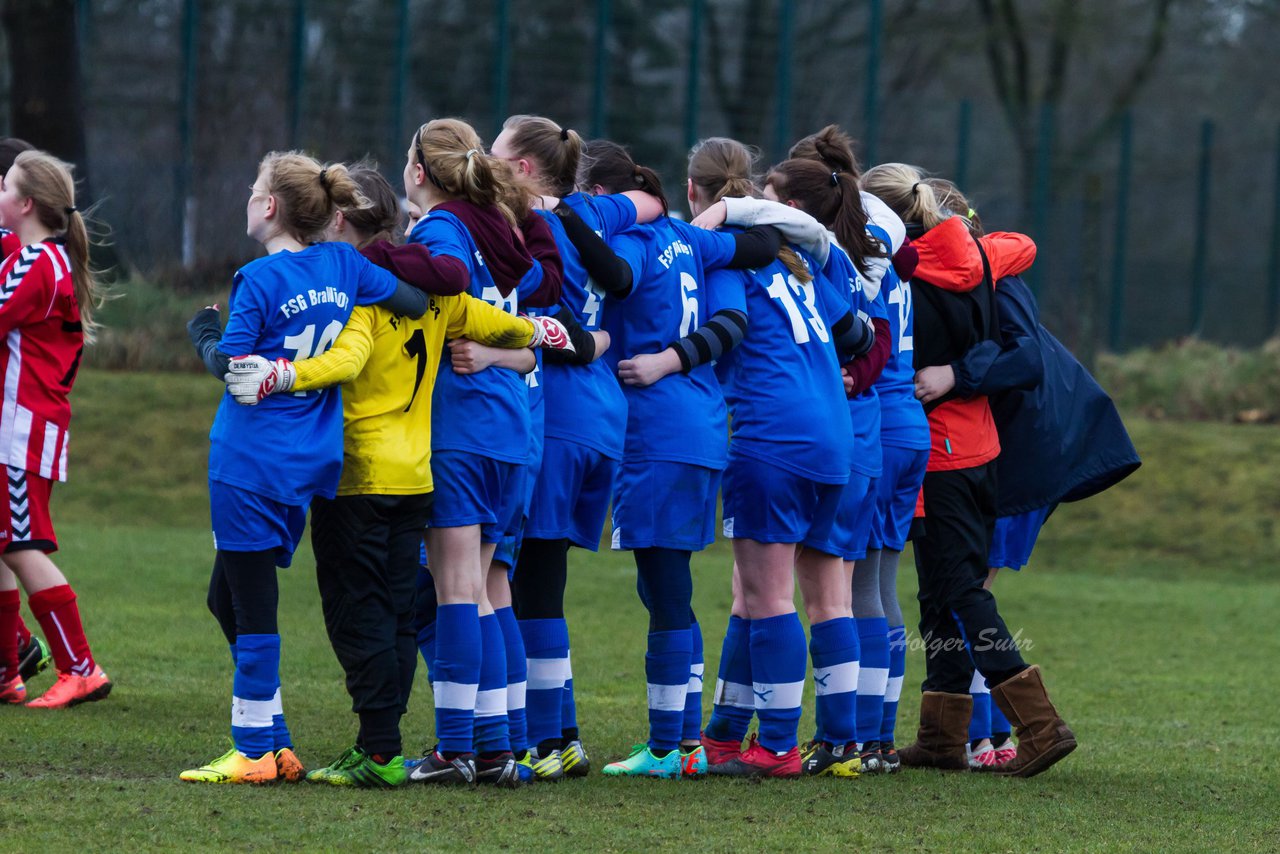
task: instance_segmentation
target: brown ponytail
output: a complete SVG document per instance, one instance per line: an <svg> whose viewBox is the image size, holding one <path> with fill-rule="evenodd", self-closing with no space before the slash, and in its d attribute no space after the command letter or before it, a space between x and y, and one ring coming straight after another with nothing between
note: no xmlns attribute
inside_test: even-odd
<svg viewBox="0 0 1280 854"><path fill-rule="evenodd" d="M580 134L570 129L564 128L548 118L529 115L515 115L508 118L503 125L504 131L511 131L510 147L517 157L536 161L544 188L560 198L573 194L584 144Z"/></svg>
<svg viewBox="0 0 1280 854"><path fill-rule="evenodd" d="M12 165L19 169L15 176L19 194L32 199L40 224L53 233L64 237L76 299L80 312L84 338L88 344L95 340L97 327L92 318L94 311L103 303L105 296L89 262L90 241L84 218L75 205L74 181L72 175L73 166L43 151L25 150L17 154Z"/></svg>
<svg viewBox="0 0 1280 854"><path fill-rule="evenodd" d="M795 159L815 160L828 167L829 171L850 174L856 182L861 173L853 151L853 139L837 125L831 124L821 130L798 141L790 150L789 157Z"/></svg>
<svg viewBox="0 0 1280 854"><path fill-rule="evenodd" d="M659 176L650 168L637 165L624 147L610 140L593 140L586 144L581 170L582 176L580 183L588 187L599 185L611 194L634 190L643 191L660 200L664 214L669 214L669 208Z"/></svg>
<svg viewBox="0 0 1280 854"><path fill-rule="evenodd" d="M366 209L371 205L342 163L323 165L314 158L297 151L268 153L261 161L258 173L265 179L267 192L275 197L279 210L277 221L283 232L301 243L318 242L336 210Z"/></svg>
<svg viewBox="0 0 1280 854"><path fill-rule="evenodd" d="M415 156L434 186L451 197L464 199L479 206L493 206L498 208L514 229L529 215L530 205L527 194L515 184L508 164L486 153L481 139L469 124L459 119L435 119L421 126L414 137Z"/></svg>
<svg viewBox="0 0 1280 854"><path fill-rule="evenodd" d="M365 208L342 209L346 221L361 238L361 245L378 240L394 240L401 230L402 213L398 196L387 180L378 170L372 161L362 160L348 167L349 174L363 196L369 200L370 205Z"/></svg>
<svg viewBox="0 0 1280 854"><path fill-rule="evenodd" d="M970 202L952 181L936 177L929 177L923 182L931 188L937 198L939 206L963 218L966 222L972 235L976 237L982 237L985 232L980 218Z"/></svg>
<svg viewBox="0 0 1280 854"><path fill-rule="evenodd" d="M831 229L858 269L865 274L869 271L868 259L888 257L886 247L867 232L868 217L863 206L856 179L851 172L830 170L827 163L811 159L792 158L774 167L766 179L780 199L796 202L800 208Z"/></svg>

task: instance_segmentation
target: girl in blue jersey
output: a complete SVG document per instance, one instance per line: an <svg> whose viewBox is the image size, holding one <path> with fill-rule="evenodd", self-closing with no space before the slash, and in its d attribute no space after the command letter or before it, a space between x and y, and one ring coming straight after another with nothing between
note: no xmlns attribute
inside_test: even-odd
<svg viewBox="0 0 1280 854"><path fill-rule="evenodd" d="M579 736L572 694L568 632L563 609L569 546L597 550L622 453L627 403L607 364L596 359L608 349L609 336L599 327L606 294L623 295L631 288L630 268L613 253L606 241L638 220L647 223L663 212L659 201L639 191L593 200L574 191L583 142L577 133L543 117L519 115L508 118L491 152L509 163L517 182L540 199L539 211L554 232L564 267L564 281L556 316L569 316L600 345L565 358L545 353L536 391L544 398L542 466L531 484L525 529L513 581L515 603L528 661L527 713L530 751L523 759L540 779L586 775L590 763Z"/></svg>
<svg viewBox="0 0 1280 854"><path fill-rule="evenodd" d="M633 285L624 298L607 300L604 315L614 343L605 358L615 362L628 402L625 446L613 503L613 547L633 550L638 572L638 591L651 616L646 667L651 738L626 759L606 766L605 774L671 778L705 773L706 757L697 740L701 717L700 690L690 692L689 685L701 682L701 633L691 613L690 555L712 542L716 495L727 456L724 401L710 363L736 345L746 327L741 311L730 310L708 316L705 275L719 268L763 266L772 262L781 245L776 231L755 229L742 234L708 233L665 216L652 223L616 234L612 246L631 268ZM613 142L595 141L588 146L589 167L584 182L598 193L641 188L665 203L657 174L635 164L625 149ZM825 249L824 233L814 222L805 235ZM690 693L699 701L696 709L689 704Z"/></svg>
<svg viewBox="0 0 1280 854"><path fill-rule="evenodd" d="M717 756L711 773L736 776L798 776L803 768L796 738L805 669L804 633L791 596L798 573L812 630L812 649L818 686L818 713L831 744L809 763L811 774L857 776L853 700L857 677L857 634L850 614L835 524L849 470L853 439L843 393L837 349L849 355L864 352L874 341L871 326L854 311L853 292L845 278L834 279L818 274L823 266L807 256L801 264L779 262L747 273L716 272L707 283L714 304L740 308L751 324L743 344L717 364L734 430L723 488L725 534L735 541L735 602L728 637L745 635L748 655L739 684L752 686L751 705L727 696L718 684L717 706L704 741ZM710 139L696 147L690 161L690 205L698 215L722 197L751 195L751 154L732 140ZM745 729L731 734L723 709L733 705L733 717L748 723L753 710L760 720L760 736L739 752Z"/></svg>
<svg viewBox="0 0 1280 854"><path fill-rule="evenodd" d="M182 773L182 779L195 782L252 783L302 779L304 769L293 752L281 705L276 567L287 567L303 530L308 503L315 494L333 499L342 464L342 403L337 390L275 395L253 407L239 406L225 393L210 433L209 483L212 524L217 551L207 602L230 644L235 670L232 711L232 750L201 768ZM261 382L265 391L292 387L292 361L323 353L333 344L355 305L387 301L397 294L397 278L367 261L349 244L317 242L337 207L363 208L369 204L341 164L325 166L298 153L271 153L263 159L247 205L247 233L264 246L269 254L239 269L232 284L227 329L219 330L216 307L199 313L189 326L196 348L212 372L221 379L231 356L253 352L271 360ZM417 303L385 303L414 316L422 315L426 298L413 290Z"/></svg>
<svg viewBox="0 0 1280 854"><path fill-rule="evenodd" d="M850 514L852 555L857 561L852 582L852 603L859 630L860 650L858 725L863 772L891 772L899 767L892 741L894 720L905 660L905 631L896 592L896 566L912 517L928 451L928 427L912 386L909 285L898 274L897 265L911 253L902 221L880 201L867 193L841 192L840 201L860 198L860 208L850 212L866 225L862 232L847 228L843 240L858 260L858 280L864 293L871 295L878 342L872 352L844 367L856 432L860 423L869 428L859 433L859 438L877 443L869 459L875 468L867 498L856 505L860 512ZM860 175L849 136L833 124L793 145L791 157L815 162L841 179ZM822 171L809 168L810 205L835 194L836 182L824 182ZM881 552L885 535L890 539L889 554Z"/></svg>
<svg viewBox="0 0 1280 854"><path fill-rule="evenodd" d="M438 745L411 773L411 779L432 782L473 782L479 779L510 787L520 782L507 721L506 647L501 626L486 595L487 572L498 542L518 531L523 512L525 467L530 451L529 393L518 370L498 365L473 373L458 373L449 362L441 371L434 393L432 426L433 468L436 491L427 543L438 602L435 624L435 665L432 669ZM469 293L513 313L531 274L532 264L505 291L495 280L494 272L510 267L518 246L513 230L527 211L512 210L524 197L510 186L507 164L485 153L477 133L462 120L446 119L428 122L416 132L407 155L404 177L407 199L425 212L410 234L410 241L427 245L434 255L447 255L467 269ZM510 241L504 252L500 237Z"/></svg>

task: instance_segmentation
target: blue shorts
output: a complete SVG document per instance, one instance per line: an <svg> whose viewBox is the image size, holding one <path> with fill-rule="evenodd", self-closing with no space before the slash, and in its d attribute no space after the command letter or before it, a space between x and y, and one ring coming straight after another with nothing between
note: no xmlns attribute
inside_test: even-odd
<svg viewBox="0 0 1280 854"><path fill-rule="evenodd" d="M724 535L731 539L748 539L763 543L799 543L829 554L838 554L832 542L835 523L845 485L818 482L757 459L731 453L725 473L723 491Z"/></svg>
<svg viewBox="0 0 1280 854"><path fill-rule="evenodd" d="M522 531L517 533L505 536L497 543L492 562L506 565L509 580L513 578L516 564L524 536Z"/></svg>
<svg viewBox="0 0 1280 854"><path fill-rule="evenodd" d="M209 480L211 518L215 549L248 552L275 550L277 567L288 567L305 529L307 507L283 504L255 493L217 481Z"/></svg>
<svg viewBox="0 0 1280 854"><path fill-rule="evenodd" d="M886 548L901 552L904 548L910 531L930 452L926 449L909 449L893 446L883 446L883 470L877 486L878 501L868 547L872 550Z"/></svg>
<svg viewBox="0 0 1280 854"><path fill-rule="evenodd" d="M434 484L434 499L429 527L444 528L480 524L482 543L499 543L503 537L518 533L522 521L525 497L525 465L500 461L463 451L440 451L433 453L431 462Z"/></svg>
<svg viewBox="0 0 1280 854"><path fill-rule="evenodd" d="M1017 515L997 518L988 561L988 568L1008 568L1019 570L1028 563L1043 524L1055 507L1049 506Z"/></svg>
<svg viewBox="0 0 1280 854"><path fill-rule="evenodd" d="M865 558L877 509L877 485L879 478L873 478L861 473L851 471L849 480L841 494L840 504L832 531L830 547L822 550L827 553L839 555L844 561L855 561Z"/></svg>
<svg viewBox="0 0 1280 854"><path fill-rule="evenodd" d="M594 551L598 549L614 486L619 463L597 450L575 442L549 437L545 445L542 470L537 481L525 531L526 536L538 539L567 539L574 545Z"/></svg>
<svg viewBox="0 0 1280 854"><path fill-rule="evenodd" d="M618 468L614 494L612 520L612 549L632 549L656 547L694 551L702 550L714 541L717 496L721 478L721 471L690 464L662 461L623 461Z"/></svg>

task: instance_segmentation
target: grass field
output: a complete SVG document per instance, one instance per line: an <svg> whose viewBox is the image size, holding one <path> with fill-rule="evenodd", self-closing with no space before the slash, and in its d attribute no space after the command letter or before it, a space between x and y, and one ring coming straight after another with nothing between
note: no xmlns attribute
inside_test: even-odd
<svg viewBox="0 0 1280 854"><path fill-rule="evenodd" d="M1029 570L997 581L997 590L1008 627L1033 643L1027 658L1042 664L1056 702L1080 739L1080 749L1052 771L1029 781L921 772L848 781L662 783L591 778L506 792L411 788L386 793L313 787L200 787L179 783L176 774L225 750L230 674L225 644L202 602L212 556L205 501L205 436L220 387L207 377L89 373L77 388L70 482L55 497L62 565L76 586L94 652L117 684L108 701L59 712L0 708L0 851L151 849L322 850L865 850L870 851L1275 850L1280 798L1280 735L1275 725L1280 589L1275 575L1277 483L1268 461L1280 456L1280 433L1271 427L1131 421L1146 467L1111 493L1054 515ZM634 595L629 555L573 553L569 605L580 722L596 767L620 755L645 732L643 647L646 619ZM332 758L354 738L354 719L322 627L309 550L282 577L285 705L304 760L315 765ZM703 622L710 689L729 603L727 548L720 544L695 559L697 609ZM430 744L431 696L421 675L404 734L414 750ZM922 662L911 653L898 741L911 740ZM907 559L901 589L910 625L915 581Z"/></svg>

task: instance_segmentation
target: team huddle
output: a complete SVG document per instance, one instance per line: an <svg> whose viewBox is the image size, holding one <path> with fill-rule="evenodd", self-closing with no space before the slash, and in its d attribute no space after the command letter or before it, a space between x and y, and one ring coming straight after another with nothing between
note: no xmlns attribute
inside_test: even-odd
<svg viewBox="0 0 1280 854"><path fill-rule="evenodd" d="M691 222L675 218L659 177L611 140L587 141L545 117L512 116L489 148L463 120L430 120L412 135L398 189L368 163L326 165L294 151L263 158L247 204L247 231L267 252L235 274L224 328L217 305L201 310L187 327L203 365L227 386L210 433L209 492L216 553L207 602L228 643L233 667L232 749L181 779L217 783L310 782L388 788L413 781L506 786L587 774L592 764L580 734L564 601L569 548L597 550L611 512L612 547L633 553L639 600L650 615L645 654L649 732L646 742L601 769L605 776L855 777L915 766L1033 776L1067 755L1077 744L997 612L988 568L1025 565L1040 527L1056 505L1101 491L1139 465L1109 400L1039 322L1033 298L1016 277L1031 266L1036 248L1023 234L988 233L957 187L898 163L859 171L850 138L833 125L803 139L758 182L753 151L733 139L706 138L691 150L685 187ZM281 700L277 567L289 566L308 513L325 624L359 722L353 745L328 765L308 772L298 757ZM714 542L718 505L733 552L731 604L710 717L703 717L703 628L692 607L691 555ZM926 668L917 741L897 751L895 725L904 672L907 630L896 592L898 560L909 538L915 545ZM400 728L420 656L430 674L437 744L421 758L406 759ZM111 684L90 657L75 615L80 647L52 646L67 704L104 697ZM20 626L16 583L0 587L1 687L35 671L17 653L41 644ZM22 155L7 173L0 215L26 245L4 267L61 238L10 225L9 185L22 178ZM51 525L24 550L4 549L49 639L55 635L16 556L56 549ZM801 741L801 700L812 672L816 732ZM9 456L10 475L41 476ZM798 582L809 633L793 605Z"/></svg>

